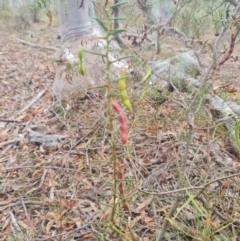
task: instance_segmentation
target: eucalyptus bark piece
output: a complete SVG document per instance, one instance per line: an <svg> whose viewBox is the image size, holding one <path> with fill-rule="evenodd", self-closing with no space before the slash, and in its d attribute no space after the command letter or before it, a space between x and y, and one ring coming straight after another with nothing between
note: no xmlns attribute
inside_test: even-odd
<svg viewBox="0 0 240 241"><path fill-rule="evenodd" d="M52 134L45 134L30 130L28 130L28 133L27 138L29 142L31 142L35 143L48 147L58 147L61 143L66 137L61 135Z"/></svg>

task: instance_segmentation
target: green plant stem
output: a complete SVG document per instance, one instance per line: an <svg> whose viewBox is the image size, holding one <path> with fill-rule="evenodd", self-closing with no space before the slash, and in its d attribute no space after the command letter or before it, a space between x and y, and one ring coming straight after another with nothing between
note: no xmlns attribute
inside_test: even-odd
<svg viewBox="0 0 240 241"><path fill-rule="evenodd" d="M109 124L109 128L111 135L112 158L113 168L113 206L111 214L111 221L114 222L114 218L116 210L117 188L117 162L116 145L114 137L113 119L111 111L111 100L112 96L111 95L111 87L110 70L111 62L109 58L110 50L109 52L110 46L110 40L111 42L110 35L112 30L111 27L111 13L108 13L108 29L106 35L107 46L106 51L107 60L106 63L106 80L107 100L107 111Z"/></svg>
<svg viewBox="0 0 240 241"><path fill-rule="evenodd" d="M122 232L114 225L109 225L109 227L124 238L124 240L131 241L133 240L128 237Z"/></svg>

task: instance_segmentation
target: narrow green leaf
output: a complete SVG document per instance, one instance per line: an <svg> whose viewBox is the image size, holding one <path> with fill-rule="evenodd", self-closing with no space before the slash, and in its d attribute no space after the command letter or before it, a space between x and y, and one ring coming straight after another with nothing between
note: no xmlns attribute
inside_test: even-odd
<svg viewBox="0 0 240 241"><path fill-rule="evenodd" d="M150 76L151 75L151 71L152 71L150 67L149 69L148 67L147 72L141 81L141 82L145 82Z"/></svg>
<svg viewBox="0 0 240 241"><path fill-rule="evenodd" d="M116 34L124 32L126 32L126 29L115 29L111 31L110 34Z"/></svg>
<svg viewBox="0 0 240 241"><path fill-rule="evenodd" d="M108 10L108 8L106 7L102 7L103 11L106 17L107 16L109 15Z"/></svg>
<svg viewBox="0 0 240 241"><path fill-rule="evenodd" d="M104 54L97 52L88 50L84 50L83 48L83 52L86 53L88 53L100 56L105 57L106 57L106 54Z"/></svg>
<svg viewBox="0 0 240 241"><path fill-rule="evenodd" d="M111 8L115 8L125 4L128 2L126 1L121 1L123 2L119 2L110 6Z"/></svg>
<svg viewBox="0 0 240 241"><path fill-rule="evenodd" d="M145 86L142 94L140 97L139 101L142 102L146 95L147 95L148 91L146 87Z"/></svg>
<svg viewBox="0 0 240 241"><path fill-rule="evenodd" d="M98 18L93 18L105 29L103 30L107 30L107 22L103 21L102 20Z"/></svg>
<svg viewBox="0 0 240 241"><path fill-rule="evenodd" d="M130 56L126 56L124 57L118 58L115 60L109 62L111 63L118 62L124 59L128 59L132 57ZM118 48L118 50L119 50L119 49ZM110 51L109 50L109 52L110 52Z"/></svg>
<svg viewBox="0 0 240 241"><path fill-rule="evenodd" d="M239 134L240 121L239 119L236 123L235 128L235 141L239 149L240 149L240 145Z"/></svg>
<svg viewBox="0 0 240 241"><path fill-rule="evenodd" d="M194 199L194 195L192 195L187 189L186 191L187 195L188 195L196 209L201 215L205 217L205 215L203 211L202 211L200 207Z"/></svg>
<svg viewBox="0 0 240 241"><path fill-rule="evenodd" d="M110 19L113 21L114 20L127 20L127 18L123 17L115 17Z"/></svg>

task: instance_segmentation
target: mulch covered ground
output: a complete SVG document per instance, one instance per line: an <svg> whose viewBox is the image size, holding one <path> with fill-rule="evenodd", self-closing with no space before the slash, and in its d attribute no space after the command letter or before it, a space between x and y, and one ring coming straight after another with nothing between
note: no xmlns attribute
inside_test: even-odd
<svg viewBox="0 0 240 241"><path fill-rule="evenodd" d="M181 104L181 99L175 92L171 93L161 102L147 98L142 102L138 102L140 94L130 90L130 96L134 109L134 113L127 113L129 129L129 140L126 146L120 145L117 117L115 123L117 156L122 176L121 181L124 185L124 197L119 195L116 207L115 222L118 231L114 230L109 221L113 199L113 171L111 145L104 93L91 90L74 102L65 102L61 105L53 101L51 90L55 73L55 66L51 58L53 51L20 44L15 38L20 38L33 43L52 46L59 46L61 42L55 38L57 30L53 27L41 31L36 29L34 38L30 38L27 34L17 32L2 26L0 30L0 124L0 240L101 240L118 240L116 233L123 233L132 240L153 240L161 227L173 201L177 197L177 192L170 192L177 188L179 172L182 163L186 160L186 168L184 173L185 185L191 188L182 192L184 194L179 204L179 213L172 221L174 228L167 230L168 240L194 240L184 235L181 229L195 237L203 237L207 240L202 231L207 225L209 233L213 233L217 239L221 237L231 237L237 239L237 230L240 222L239 201L240 179L236 176L225 178L239 172L240 165L237 157L232 153L227 141L227 135L224 128L207 128L215 125L213 122L206 123L208 108L204 106L202 112L196 117L196 124L187 156L188 125L185 116L185 111ZM27 135L29 130L37 131L46 134L58 134L66 137L55 149L28 142ZM220 72L220 85L226 77L237 88L239 83L234 82L239 76L238 61L233 61L226 64L226 68ZM199 195L195 202L181 206L194 194ZM30 108L24 109L39 93L43 94ZM183 95L187 102L191 102L191 96Z"/></svg>

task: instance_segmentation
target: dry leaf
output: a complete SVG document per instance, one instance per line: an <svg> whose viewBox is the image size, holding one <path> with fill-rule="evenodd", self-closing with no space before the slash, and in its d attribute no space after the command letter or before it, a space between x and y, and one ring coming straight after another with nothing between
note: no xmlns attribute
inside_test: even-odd
<svg viewBox="0 0 240 241"><path fill-rule="evenodd" d="M18 120L21 121L28 121L33 118L32 117L30 114L26 113L18 117Z"/></svg>
<svg viewBox="0 0 240 241"><path fill-rule="evenodd" d="M8 227L10 223L10 219L8 218L7 218L4 223L3 223L1 228L2 230L2 231L6 229L7 225Z"/></svg>
<svg viewBox="0 0 240 241"><path fill-rule="evenodd" d="M12 199L2 200L0 198L0 206L4 206L11 203L16 201L16 199Z"/></svg>
<svg viewBox="0 0 240 241"><path fill-rule="evenodd" d="M113 199L113 197L110 201L109 206L111 207L108 207L106 211L105 211L100 219L100 222L107 219L109 216L112 210L111 204L112 206L114 201ZM118 200L119 199L116 199L116 204Z"/></svg>
<svg viewBox="0 0 240 241"><path fill-rule="evenodd" d="M144 208L150 203L151 203L152 199L152 196L149 196L148 199L147 199L136 208L137 211L140 211Z"/></svg>
<svg viewBox="0 0 240 241"><path fill-rule="evenodd" d="M45 153L46 152L43 147L42 144L39 149L41 153Z"/></svg>
<svg viewBox="0 0 240 241"><path fill-rule="evenodd" d="M220 193L220 198L222 198L225 192L231 181L232 180L229 179L225 180L225 181L223 185L223 187Z"/></svg>
<svg viewBox="0 0 240 241"><path fill-rule="evenodd" d="M28 225L24 222L21 220L20 221L19 219L18 224L24 228L24 229L31 230L32 228L32 227Z"/></svg>
<svg viewBox="0 0 240 241"><path fill-rule="evenodd" d="M75 205L76 201L74 200L69 201L71 202L65 202L67 201L63 198L59 198L59 202L60 206L65 208L69 210L71 210L74 205Z"/></svg>

